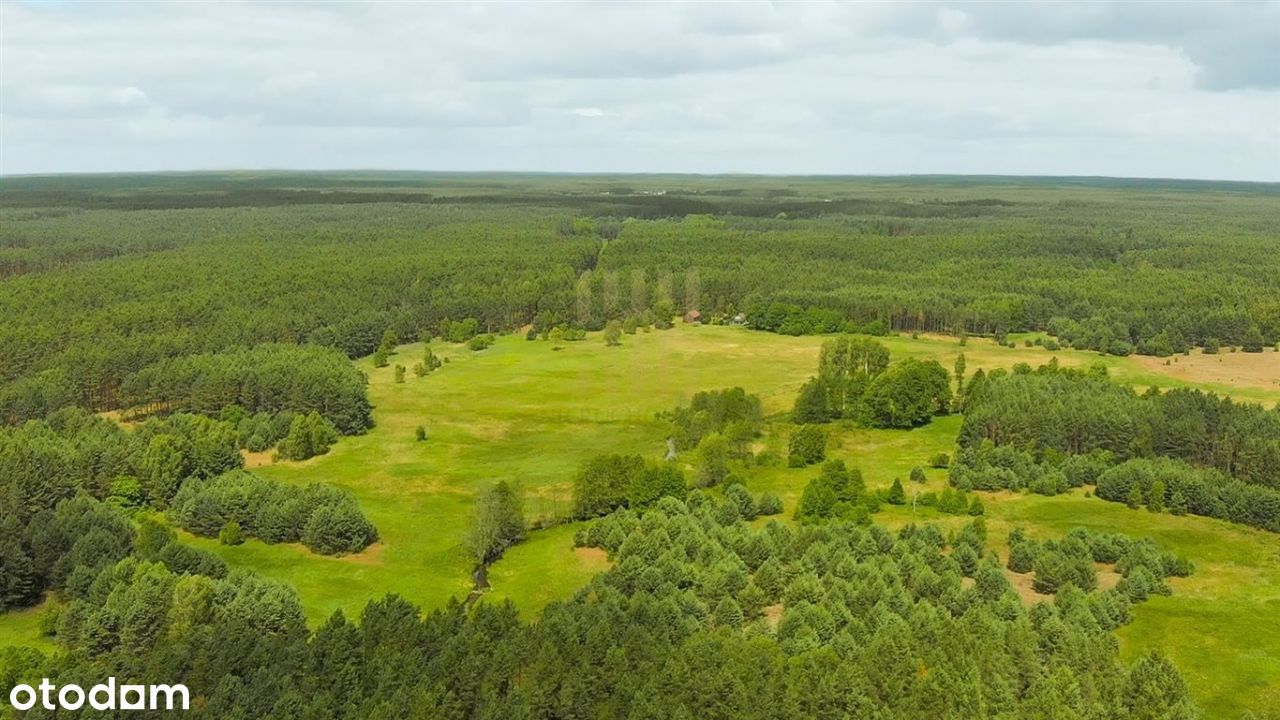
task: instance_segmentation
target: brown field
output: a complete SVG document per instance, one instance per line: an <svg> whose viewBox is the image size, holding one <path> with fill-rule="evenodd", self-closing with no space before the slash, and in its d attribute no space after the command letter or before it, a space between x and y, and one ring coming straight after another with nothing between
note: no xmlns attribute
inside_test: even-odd
<svg viewBox="0 0 1280 720"><path fill-rule="evenodd" d="M1191 383L1208 383L1250 387L1268 390L1280 390L1280 354L1273 350L1260 353L1250 353L1225 351L1217 354L1208 355L1196 350L1189 355L1161 358L1146 356L1132 356L1132 360L1144 369Z"/></svg>

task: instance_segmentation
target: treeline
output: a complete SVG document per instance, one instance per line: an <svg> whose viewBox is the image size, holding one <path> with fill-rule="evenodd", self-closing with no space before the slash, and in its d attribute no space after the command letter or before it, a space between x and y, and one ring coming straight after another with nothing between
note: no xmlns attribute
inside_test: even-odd
<svg viewBox="0 0 1280 720"><path fill-rule="evenodd" d="M484 333L516 329L541 316L567 328L600 329L613 319L666 325L673 315L697 309L709 320L747 313L746 322L782 332L925 331L994 335L1023 330L1051 330L1076 347L1161 354L1200 344L1266 348L1280 339L1280 303L1274 299L1275 231L1265 193L1213 194L1209 188L1136 194L1128 188L1051 191L1028 188L949 187L939 203L896 197L850 198L851 181L809 186L799 191L823 196L783 199L765 187L744 195L644 195L614 198L595 192L484 193L429 203L341 204L346 195L332 194L326 203L279 207L267 181L239 200L262 207L191 208L210 193L199 177L176 182L188 206L163 211L125 200L118 210L39 207L44 190L5 195L23 209L4 210L0 231L0 305L0 415L12 423L71 403L97 410L121 407L120 387L134 372L169 359L273 342L332 346L354 357L371 354L388 328L403 338L442 334L445 321L473 318ZM59 197L114 197L63 179ZM1188 203L1186 192L1204 192L1214 203ZM127 194L144 199L153 189L130 188ZM229 179L205 178L225 193Z"/></svg>
<svg viewBox="0 0 1280 720"><path fill-rule="evenodd" d="M891 330L887 322L879 318L860 323L846 318L840 311L818 307L807 307L775 301L766 303L758 301L747 306L745 313L747 327L760 330L794 336L843 332L851 334L856 333L874 336L890 335Z"/></svg>
<svg viewBox="0 0 1280 720"><path fill-rule="evenodd" d="M758 718L805 718L853 715L893 720L924 717L1059 718L1063 713L1123 719L1197 717L1184 681L1166 658L1152 653L1126 665L1118 658L1114 606L1072 586L1064 586L1053 601L1025 607L1008 584L994 554L982 550L986 529L974 523L948 541L936 528L908 526L898 533L837 523L791 529L777 522L753 529L739 517L733 499L717 501L699 490L685 502L667 497L645 512L618 512L595 524L578 541L608 550L614 564L568 602L551 604L536 624L522 624L513 606L482 603L470 612L457 602L421 618L417 608L393 596L368 603L357 624L337 613L314 633L308 632L296 596L287 588L242 573L220 579L176 573L132 558L103 570L92 583L70 591L57 625L59 640L78 651L44 657L32 650L7 650L0 681L14 682L112 676L122 682L184 683L192 690L192 714L211 717L410 718L427 707L433 717ZM971 572L956 556L962 546L978 558ZM52 716L37 706L28 717Z"/></svg>
<svg viewBox="0 0 1280 720"><path fill-rule="evenodd" d="M353 495L339 488L315 483L303 486L280 483L239 470L205 480L193 478L186 481L172 500L170 514L179 525L198 536L215 537L230 523L234 523L245 535L258 538L268 543L301 543L320 554L342 554L360 551L377 540L377 531L363 515Z"/></svg>
<svg viewBox="0 0 1280 720"><path fill-rule="evenodd" d="M173 531L162 522L146 514L138 515L136 524L125 511L113 503L100 502L82 493L53 507L40 510L24 521L14 514L0 520L0 612L37 604L47 591L60 589L70 593L87 591L99 574L124 558L134 556L162 564L172 572L198 574L220 578L228 573L226 563L212 553L177 542Z"/></svg>
<svg viewBox="0 0 1280 720"><path fill-rule="evenodd" d="M800 424L829 422L838 419L851 419L872 427L887 428L909 428L927 423L933 416L950 412L952 400L951 376L937 361L906 358L890 366L888 349L873 339L844 336L824 342L820 355L818 373L801 387L791 415L793 422Z"/></svg>
<svg viewBox="0 0 1280 720"><path fill-rule="evenodd" d="M120 402L124 407L157 412L183 411L215 416L229 406L236 406L251 414L262 412L274 414L286 411L303 415L317 411L344 434L360 433L372 426L371 409L366 396L367 379L343 354L321 346L269 344L215 353L174 358L146 367L129 377L121 387Z"/></svg>
<svg viewBox="0 0 1280 720"><path fill-rule="evenodd" d="M1123 502L1133 508L1144 506L1154 512L1187 513L1224 519L1280 533L1280 491L1242 482L1211 468L1199 468L1168 458L1130 459L1106 470L1097 477L1097 497L1117 502Z"/></svg>
<svg viewBox="0 0 1280 720"><path fill-rule="evenodd" d="M995 336L1021 331L1051 330L1076 347L1126 354L1136 351L1161 354L1185 344L1272 345L1280 338L1280 306L1267 290L1277 268L1267 246L1275 240L1262 217L1264 203L1241 201L1241 216L1229 220L1210 212L1191 212L1171 198L1157 203L1137 201L1103 208L1089 203L1007 211L1019 217L942 220L887 221L833 214L811 220L725 218L627 223L602 258L601 268L626 274L638 267L696 267L701 311L720 315L748 309L748 324L782 333L912 331ZM1159 205L1162 221L1142 220L1137 212Z"/></svg>
<svg viewBox="0 0 1280 720"><path fill-rule="evenodd" d="M966 390L968 409L958 440L960 451L951 470L951 483L965 489L1011 489L1053 494L1084 485L1097 485L1100 497L1158 510L1200 514L1280 531L1280 412L1191 389L1149 390L1142 394L1108 380L1101 366L1085 371L1062 369L1053 362L1034 371L1024 364L1012 372L975 373Z"/></svg>
<svg viewBox="0 0 1280 720"><path fill-rule="evenodd" d="M1033 371L1023 364L1010 375L998 370L986 376L986 382L971 381L968 394L973 397L957 442L963 448L976 447L984 439L1041 454L1080 454L1106 450L1117 458L1164 456L1218 469L1246 482L1280 489L1280 410L1267 410L1257 404L1241 403L1196 389L1178 388L1162 392L1154 388L1141 395L1125 386L1109 381L1101 367L1084 371L1061 368L1052 362Z"/></svg>
<svg viewBox="0 0 1280 720"><path fill-rule="evenodd" d="M216 535L231 520L265 540L292 542L301 540L318 552L339 553L360 550L377 536L349 495L330 488L297 488L237 472L244 465L234 425L199 415L179 413L146 421L127 433L115 423L72 407L55 412L46 419L0 430L0 585L11 602L33 602L44 589L60 586L76 565L94 568L130 554L133 516L150 509L178 514L194 533ZM49 527L72 527L54 543L41 536ZM62 521L67 512L81 519Z"/></svg>

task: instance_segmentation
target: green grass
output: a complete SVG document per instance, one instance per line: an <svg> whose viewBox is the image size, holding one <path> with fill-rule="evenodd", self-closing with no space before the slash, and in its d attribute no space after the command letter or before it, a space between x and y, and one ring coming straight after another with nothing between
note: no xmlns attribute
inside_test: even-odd
<svg viewBox="0 0 1280 720"><path fill-rule="evenodd" d="M515 481L523 488L528 516L561 516L568 510L572 477L585 459L602 452L628 452L659 459L665 451L665 425L653 415L687 401L698 390L740 385L762 396L767 412L782 412L815 366L820 339L779 337L727 327L683 327L625 337L622 347L606 348L598 335L554 349L552 343L507 336L480 353L437 342L434 350L451 361L430 376L394 383L392 367L373 369L367 360L360 364L369 374L376 427L364 436L343 439L325 456L300 463L284 463L257 469L261 474L290 482L327 482L353 490L382 535L382 542L364 553L346 558L318 558L297 547L267 546L253 541L238 547L223 547L210 540L195 540L233 563L294 584L312 622L340 609L356 615L368 600L393 591L430 609L469 592L471 563L462 546L475 493L497 480ZM570 597L586 575L576 574L572 586L536 582L548 572L545 563L518 568L508 559L494 569L493 592L515 600L527 614L536 612L547 600ZM555 564L572 560L568 541L556 545L541 538L552 533L534 533L529 546L512 555ZM402 346L391 362L411 366L421 355L422 345ZM426 426L428 441L414 441L415 426Z"/></svg>
<svg viewBox="0 0 1280 720"><path fill-rule="evenodd" d="M573 534L582 524L574 523L532 533L528 539L506 552L502 558L491 566L488 577L492 590L484 595L484 602L499 602L510 600L518 606L524 619L533 620L544 606L550 602L567 599L594 575L607 569L610 564L602 551L590 548L573 549Z"/></svg>
<svg viewBox="0 0 1280 720"><path fill-rule="evenodd" d="M43 634L40 628L40 619L49 600L32 608L0 613L0 648L10 646L21 646L34 648L46 652L52 651L56 647L51 638Z"/></svg>
<svg viewBox="0 0 1280 720"><path fill-rule="evenodd" d="M429 376L394 383L394 364L411 366L423 353L420 343L401 347L386 368L373 368L368 358L359 364L369 375L376 427L364 436L343 439L327 455L300 463L283 463L257 469L260 474L289 482L327 482L353 490L382 535L382 542L360 555L342 558L319 558L300 548L250 542L238 547L221 547L211 540L194 540L230 561L294 584L313 623L340 609L356 615L368 600L393 591L430 609L469 592L472 564L462 545L475 493L499 479L520 483L530 517L563 517L569 506L572 477L585 459L602 452L627 452L660 459L665 451L665 426L654 414L686 402L698 390L740 386L761 396L775 432L764 441L783 451L790 425L783 420L800 385L814 372L822 337L784 337L732 327L680 325L676 329L625 336L622 347L606 347L597 334L557 349L552 343L508 335L481 353L437 341L433 349L451 362ZM852 453L872 484L888 482L928 459L924 449L951 445L959 420L951 417L914 432L840 430L832 441ZM928 356L951 363L960 348L954 339L885 338L895 357ZM965 350L971 369L1045 360L1032 351L972 343ZM777 467L748 480L754 491L770 489L793 501L809 475ZM493 587L533 613L552 597L570 597L576 586L529 594L505 590L499 581ZM413 429L420 424L428 430L428 441L416 442ZM531 565L522 571L538 577L546 568ZM1078 352L1080 363L1093 356Z"/></svg>
<svg viewBox="0 0 1280 720"><path fill-rule="evenodd" d="M342 439L329 454L303 462L272 465L254 471L287 482L325 482L351 489L380 531L382 541L358 556L321 558L298 546L269 546L253 540L234 548L186 535L186 540L213 550L233 563L296 586L310 621L317 623L338 608L355 617L367 601L393 591L429 610L470 593L472 564L462 546L475 493L497 480L516 481L523 489L529 517L560 517L568 510L572 478L583 460L602 452L636 453L656 460L665 453L665 428L653 415L687 401L697 391L738 385L762 397L768 418L758 449L783 457L792 426L785 416L800 385L813 373L822 338L781 336L728 327L681 327L624 337L622 347L606 348L597 333L556 350L551 343L507 336L480 353L438 342L432 348L450 362L430 376L394 383L392 367L375 369L364 359L377 426L364 436ZM992 547L1001 546L1010 527L1022 524L1032 535L1057 536L1078 525L1151 537L1196 562L1196 575L1174 582L1175 596L1145 603L1119 635L1126 658L1158 646L1174 658L1211 717L1237 717L1247 708L1257 715L1280 705L1280 630L1265 621L1280 611L1280 538L1210 519L1150 514L1077 494L1052 498L984 493ZM547 603L567 599L608 562L598 553L572 549L573 524L532 533L491 568L485 602L514 601L524 618L533 619ZM870 488L882 488L901 477L909 494L946 487L946 471L926 467L933 454L951 451L962 419L953 415L908 432L831 425L829 454L861 469ZM949 370L958 352L965 352L969 372L1026 362L1036 366L1055 356L1065 365L1081 366L1102 359L1117 378L1137 384L1186 385L1139 366L1136 360L1067 350L1050 353L1038 347L1006 348L976 337L962 348L954 337L884 338L895 360L909 355L940 360ZM793 469L776 465L749 469L744 481L753 492L772 491L783 497L786 520L816 467ZM909 522L936 522L953 529L971 518L944 516L931 508L885 507L875 521L895 528ZM0 642L38 643L34 613L0 615ZM422 354L421 344L401 347L390 363L412 366ZM1234 394L1273 403L1280 393L1254 387ZM909 471L918 465L926 468L926 486L908 482ZM413 439L418 424L428 429L427 442Z"/></svg>
<svg viewBox="0 0 1280 720"><path fill-rule="evenodd" d="M828 458L841 459L850 467L860 469L868 489L888 488L895 479L901 479L909 497L917 490L942 490L946 485L946 470L929 468L929 460L939 452L952 453L962 419L959 415L935 418L929 425L908 431L868 429L842 425L828 425ZM807 481L818 474L818 466L805 469L778 467L763 467L752 470L746 484L752 492L772 492L781 496L788 518L793 511ZM780 418L769 424L767 444L781 457L785 456L785 439L796 426ZM911 469L918 466L924 469L928 482L924 487L909 481Z"/></svg>
<svg viewBox="0 0 1280 720"><path fill-rule="evenodd" d="M1170 655L1211 717L1238 718L1248 709L1258 717L1279 717L1280 703L1280 626L1273 621L1280 609L1280 539L1275 534L1207 518L1155 514L1085 496L1079 492L1060 497L1020 496L987 504L993 538L1002 542L1007 529L1020 524L1038 535L1060 534L1078 526L1153 538L1164 547L1191 559L1197 568L1190 578L1169 580L1175 593L1170 597L1155 597L1135 609L1133 622L1119 631L1123 655L1129 659L1156 647Z"/></svg>

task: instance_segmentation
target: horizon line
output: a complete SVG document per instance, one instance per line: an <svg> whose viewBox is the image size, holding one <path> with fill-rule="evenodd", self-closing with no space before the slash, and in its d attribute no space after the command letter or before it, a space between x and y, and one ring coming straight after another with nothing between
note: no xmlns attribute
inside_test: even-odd
<svg viewBox="0 0 1280 720"><path fill-rule="evenodd" d="M632 177L794 179L948 179L971 178L1041 180L1103 180L1228 183L1256 185L1280 185L1280 180L1254 180L1222 178L1089 174L950 173L946 172L908 173L812 173L721 171L713 172L663 171L586 171L564 170L516 170L397 169L393 168L359 167L312 169L280 167L264 168L210 168L155 170L116 170L12 173L0 171L0 179L100 177L117 176L249 174L326 174L349 173L434 175L474 175L612 177Z"/></svg>

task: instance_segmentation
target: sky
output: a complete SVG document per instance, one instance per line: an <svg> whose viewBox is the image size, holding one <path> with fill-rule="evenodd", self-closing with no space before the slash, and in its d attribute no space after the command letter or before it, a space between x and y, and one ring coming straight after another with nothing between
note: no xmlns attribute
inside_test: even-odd
<svg viewBox="0 0 1280 720"><path fill-rule="evenodd" d="M1091 175L1280 181L1280 0L1254 2L898 3L295 3L27 2L0 0L0 174L260 168L807 174L962 174Z"/></svg>

